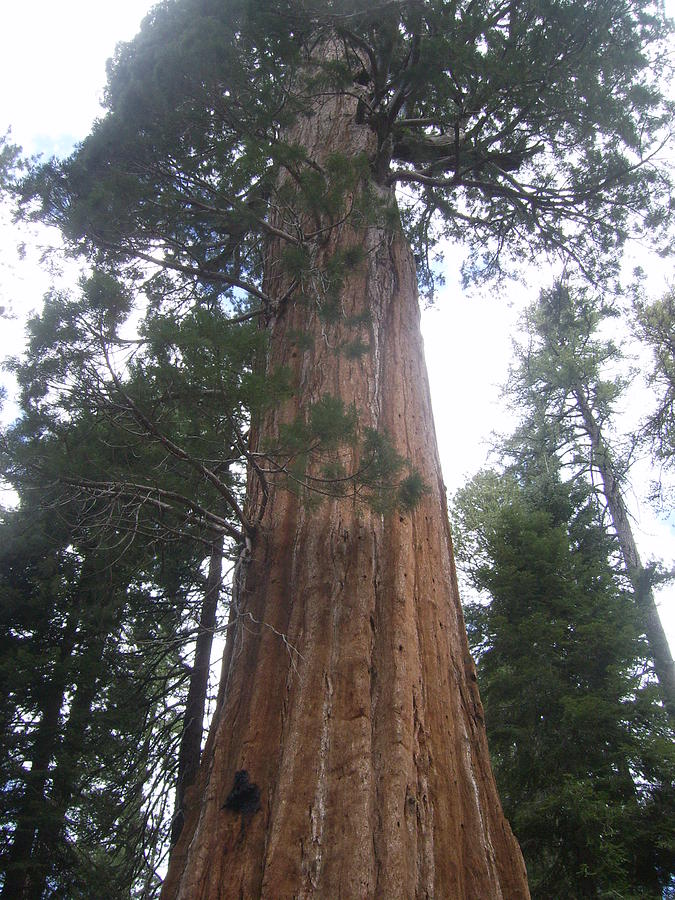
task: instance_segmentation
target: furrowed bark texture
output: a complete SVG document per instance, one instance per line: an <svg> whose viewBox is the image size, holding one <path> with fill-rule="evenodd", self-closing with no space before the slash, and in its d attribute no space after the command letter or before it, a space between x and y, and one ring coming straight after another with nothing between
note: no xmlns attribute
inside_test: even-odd
<svg viewBox="0 0 675 900"><path fill-rule="evenodd" d="M162 897L189 900L220 898L466 898L529 898L521 852L502 814L490 766L474 666L469 653L459 600L421 340L414 264L403 234L372 226L358 229L347 223L333 229L322 254L358 244L367 251L367 261L348 275L340 296L342 314L335 325L323 323L313 302L288 302L273 323L268 366L289 365L299 385L294 400L271 413L263 424L260 441L268 441L303 408L329 393L357 406L362 425L386 430L399 452L417 466L430 490L412 512L380 515L350 500L328 500L310 512L290 492L274 489L256 538L242 591L239 625L225 657L219 700L197 781L187 794L185 826L173 854ZM330 152L371 151L373 133L355 123L352 99L332 98L296 124L293 137L319 162ZM261 810L245 816L222 808L238 770L244 769L261 791ZM347 320L366 310L372 319L356 330L370 351L353 360L337 349L357 336ZM266 292L279 297L286 286L277 245L270 248ZM313 337L312 349L300 350L291 339L297 331Z"/></svg>

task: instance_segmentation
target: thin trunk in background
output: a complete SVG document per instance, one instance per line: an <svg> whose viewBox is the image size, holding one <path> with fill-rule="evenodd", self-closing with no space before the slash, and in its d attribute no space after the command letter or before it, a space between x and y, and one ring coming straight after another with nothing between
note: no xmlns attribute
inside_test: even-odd
<svg viewBox="0 0 675 900"><path fill-rule="evenodd" d="M199 767L210 666L211 652L217 620L217 611L222 579L222 568L224 539L222 535L214 541L210 556L206 587L202 605L195 647L194 663L190 677L184 717L184 724L179 751L175 806L171 834L171 845L175 844L182 830L184 819L184 799L186 791L194 781Z"/></svg>
<svg viewBox="0 0 675 900"><path fill-rule="evenodd" d="M659 683L662 698L671 719L675 723L675 665L654 597L648 573L642 563L630 524L628 512L622 495L620 483L614 473L610 455L603 439L601 427L597 422L582 386L578 383L573 390L591 446L592 463L600 474L602 482L602 489L621 550L627 572L633 588L637 605L643 621L644 629L654 662L654 670Z"/></svg>
<svg viewBox="0 0 675 900"><path fill-rule="evenodd" d="M61 738L61 713L64 705L79 620L79 611L75 608L68 617L58 655L51 677L42 693L40 721L36 729L30 761L30 770L26 775L22 802L16 818L16 825L4 864L5 878L0 897L4 900L21 900L29 896L39 862L34 856L37 834L46 803L47 787L50 774L49 768Z"/></svg>

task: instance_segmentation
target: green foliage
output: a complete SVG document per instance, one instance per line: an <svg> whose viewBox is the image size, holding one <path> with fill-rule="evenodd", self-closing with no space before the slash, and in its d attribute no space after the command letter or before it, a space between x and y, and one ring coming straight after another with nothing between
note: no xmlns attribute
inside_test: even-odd
<svg viewBox="0 0 675 900"><path fill-rule="evenodd" d="M649 383L656 395L656 408L647 418L643 427L644 440L649 444L656 458L669 467L675 467L675 292L671 291L662 298L649 304L640 303L636 305L635 312L636 325L638 336L652 351L653 367L648 376Z"/></svg>
<svg viewBox="0 0 675 900"><path fill-rule="evenodd" d="M357 226L378 221L386 230L404 226L415 249L421 286L433 285L435 276L430 248L444 236L470 245L466 278L487 278L520 260L560 254L587 272L616 271L619 248L632 231L667 243L670 187L667 171L656 166L654 154L673 114L658 89L666 73L669 26L657 6L645 0L616 4L561 0L524 7L490 2L390 4L373 16L370 4L267 2L181 0L155 8L134 40L119 47L110 66L106 100L108 112L69 161L34 167L21 188L31 214L57 224L82 251L132 268L140 253L181 278L197 277L226 295L239 285L259 290L267 218L293 238L289 245L312 250L345 218ZM326 156L285 140L291 122L315 110L314 101L337 95L361 99L352 112L354 122L375 137L367 154L358 142ZM390 189L395 183L405 185L400 215ZM341 50L329 54L324 38L338 32Z"/></svg>
<svg viewBox="0 0 675 900"><path fill-rule="evenodd" d="M616 371L624 368L622 351L613 340L603 336L604 323L617 317L617 311L586 288L557 283L551 289L542 291L538 300L527 309L523 319L524 341L516 350L516 357L505 392L513 408L520 412L522 423L507 445L507 451L520 460L529 453L535 458L542 449L536 442L545 442L547 453L555 453L575 470L583 474L604 469L621 481L630 461L631 447L623 447L617 438L609 447L601 431L610 422L630 380Z"/></svg>
<svg viewBox="0 0 675 900"><path fill-rule="evenodd" d="M670 882L675 863L675 835L673 831L675 759L671 732L653 686L641 676L647 651L632 604L624 596L625 588L611 561L616 549L598 519L597 509L585 487L561 482L554 472L482 473L456 496L454 505L459 565L483 597L466 608L471 646L478 655L478 674L494 768L502 802L526 858L532 897L657 897Z"/></svg>
<svg viewBox="0 0 675 900"><path fill-rule="evenodd" d="M370 345L365 343L360 337L345 343L341 346L341 351L347 359L351 359L355 360L360 358L369 352L370 348Z"/></svg>
<svg viewBox="0 0 675 900"><path fill-rule="evenodd" d="M342 257L345 269L350 270L358 269L366 259L365 251L361 245L355 245L342 250Z"/></svg>
<svg viewBox="0 0 675 900"><path fill-rule="evenodd" d="M20 148L10 142L10 131L0 137L0 197L13 186L20 170L22 164L20 158Z"/></svg>
<svg viewBox="0 0 675 900"><path fill-rule="evenodd" d="M157 800L170 787L177 734L172 706L164 692L179 699L184 672L180 649L194 623L185 595L201 561L193 546L173 549L171 565L164 565L151 544L134 543L100 527L87 535L89 543L66 522L64 507L43 511L24 495L21 509L4 514L0 526L0 644L2 648L0 722L2 814L0 824L3 875L6 883L28 866L35 891L69 897L130 896L134 884L151 878L155 863L145 849L154 847L155 862L165 853L167 817ZM30 845L22 850L15 837L28 835ZM90 521L92 510L85 505L81 512Z"/></svg>
<svg viewBox="0 0 675 900"><path fill-rule="evenodd" d="M419 472L413 471L402 480L397 489L397 506L404 511L409 512L413 510L418 504L424 495L429 492L429 488L424 482Z"/></svg>
<svg viewBox="0 0 675 900"><path fill-rule="evenodd" d="M275 446L267 448L268 456L274 461L278 474L286 476L285 486L302 497L308 507L314 507L325 497L333 498L350 497L355 501L363 502L379 512L385 513L397 508L403 511L413 510L428 489L416 470L402 477L402 472L409 464L396 452L388 436L372 429L361 429L354 406L346 408L339 398L325 394L320 400L310 406L307 413L282 426Z"/></svg>
<svg viewBox="0 0 675 900"><path fill-rule="evenodd" d="M110 274L97 269L89 278L84 279L81 283L84 304L94 314L97 326L108 331L115 328L123 323L130 314L132 307L132 300L128 291Z"/></svg>
<svg viewBox="0 0 675 900"><path fill-rule="evenodd" d="M328 325L333 325L340 319L342 312L341 307L338 299L335 298L331 299L325 299L320 303L318 311L319 317L321 321Z"/></svg>
<svg viewBox="0 0 675 900"><path fill-rule="evenodd" d="M517 364L513 369L508 391L517 404L523 423L505 444L504 451L519 467L537 466L544 455L552 454L572 472L597 488L596 495L616 533L627 576L632 584L635 604L642 614L642 626L647 637L664 704L675 721L675 707L672 657L631 528L629 513L624 499L629 469L636 441L630 436L622 440L613 432L613 414L628 382L615 372L622 359L621 352L612 341L602 337L602 321L616 313L586 289L571 290L568 285L559 283L550 290L542 292L538 301L527 313L528 334L526 346L519 350Z"/></svg>
<svg viewBox="0 0 675 900"><path fill-rule="evenodd" d="M311 406L309 413L309 422L310 434L321 442L322 446L332 449L342 442L346 442L354 437L357 416L355 408L351 407L345 411L343 401L338 397L324 395L321 400Z"/></svg>
<svg viewBox="0 0 675 900"><path fill-rule="evenodd" d="M360 470L358 478L359 484L372 490L378 488L370 502L373 508L383 513L398 508L403 511L411 511L419 502L428 489L418 472L414 469L401 478L401 471L410 465L396 452L387 434L369 429L365 429L362 445Z"/></svg>
<svg viewBox="0 0 675 900"><path fill-rule="evenodd" d="M333 450L341 443L349 443L354 440L356 424L356 410L352 407L345 409L342 399L325 394L319 401L310 406L307 417L300 417L290 424L282 424L279 443L284 452L292 453L307 452L311 449L322 450Z"/></svg>
<svg viewBox="0 0 675 900"><path fill-rule="evenodd" d="M291 245L284 248L282 256L282 264L286 272L293 277L299 279L307 272L310 266L310 258L307 249L303 247Z"/></svg>
<svg viewBox="0 0 675 900"><path fill-rule="evenodd" d="M369 428L364 433L361 467L362 473L361 477L364 484L370 483L374 484L380 481L389 481L399 473L404 463L403 459L396 451L386 435Z"/></svg>
<svg viewBox="0 0 675 900"><path fill-rule="evenodd" d="M312 349L314 345L314 338L306 332L294 330L289 333L289 339L293 345L303 352Z"/></svg>

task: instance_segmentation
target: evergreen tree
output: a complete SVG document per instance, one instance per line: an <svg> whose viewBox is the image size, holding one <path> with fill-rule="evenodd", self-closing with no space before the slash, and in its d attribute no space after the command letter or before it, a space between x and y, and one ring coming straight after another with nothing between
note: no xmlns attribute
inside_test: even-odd
<svg viewBox="0 0 675 900"><path fill-rule="evenodd" d="M624 379L610 371L622 357L614 342L600 337L600 325L613 311L592 297L589 291L579 289L573 291L560 282L552 289L541 293L538 302L527 311L528 343L518 351L508 390L523 415L522 425L510 444L513 453L540 453L542 448L532 445L536 434L571 468L599 485L599 493L614 528L654 663L654 669L661 688L663 701L675 722L675 666L654 598L651 583L652 573L641 562L624 497L630 453L622 455L608 439L617 402L626 386Z"/></svg>
<svg viewBox="0 0 675 900"><path fill-rule="evenodd" d="M616 542L599 522L597 505L584 482L561 482L554 457L546 469L480 473L455 497L459 565L483 598L465 606L472 648L478 655L478 673L493 763L502 801L525 856L533 898L661 897L675 870L675 760L671 729L652 685L644 677L648 653L634 605L626 601L624 581L615 568Z"/></svg>
<svg viewBox="0 0 675 900"><path fill-rule="evenodd" d="M90 532L89 543L62 522L54 509L48 513L24 503L20 511L6 516L1 528L0 587L3 646L3 749L2 897L92 897L101 889L109 896L128 896L136 879L148 871L143 848L155 844L160 854L167 818L157 820L152 808L157 801L150 770L165 794L173 776L177 724L170 704L180 696L179 684L185 677L177 642L185 640L187 628L179 629L186 603L170 605L160 595L158 585L139 584L145 567L145 580L152 577L138 552L109 543L110 533Z"/></svg>
<svg viewBox="0 0 675 900"><path fill-rule="evenodd" d="M433 283L433 243L440 236L463 238L473 251L467 277L488 277L520 256L565 252L587 271L611 273L629 229L664 236L669 185L650 155L671 112L657 91L667 25L647 2L448 3L408 0L378 4L340 0L328 4L242 0L182 0L155 8L135 41L120 47L110 69L106 115L69 160L36 168L22 184L27 213L60 226L67 240L141 307L161 303L165 322L191 315L229 327L258 320L264 340L248 380L262 389L285 376L286 387L273 402L254 402L241 418L219 397L214 414L232 430L225 452L211 456L199 437L172 417L170 388L159 402L133 373L116 372L109 334L91 304L83 324L101 362L89 366L93 406L101 399L194 477L198 491L214 492L228 510L223 517L179 488L117 483L117 494L175 514L176 506L227 532L239 546L234 588L238 619L225 651L218 702L198 779L185 796L183 826L163 889L165 896L528 896L522 860L501 813L490 768L456 586L418 326L417 287ZM247 493L243 505L229 483L239 471L228 455L234 445L247 466ZM110 491L108 478L79 488Z"/></svg>
<svg viewBox="0 0 675 900"><path fill-rule="evenodd" d="M90 420L56 424L29 406L23 419L6 434L6 474L17 487L21 504L16 513L8 513L1 526L0 586L3 638L3 749L8 750L8 769L4 771L3 842L0 864L3 897L82 896L127 896L138 887L144 897L155 896L159 883L156 870L167 850L171 813L168 794L198 765L207 688L210 645L224 610L219 611L221 547L216 539L210 580L206 583L200 571L207 548L186 529L178 542L171 528L123 502L120 509L106 496L78 495L58 482L65 470L70 480L95 458L100 464L107 448L109 470L120 472L121 433L94 427ZM133 477L139 480L146 472L141 462L157 463L135 453ZM194 646L195 665L187 668Z"/></svg>

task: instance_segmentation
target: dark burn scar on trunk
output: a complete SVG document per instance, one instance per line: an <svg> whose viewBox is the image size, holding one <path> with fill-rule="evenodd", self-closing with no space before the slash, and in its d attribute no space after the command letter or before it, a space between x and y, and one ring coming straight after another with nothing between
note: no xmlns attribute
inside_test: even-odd
<svg viewBox="0 0 675 900"><path fill-rule="evenodd" d="M260 810L260 790L257 784L251 783L248 771L244 769L235 772L233 787L226 799L222 808L234 813L240 813L244 816L251 816Z"/></svg>

